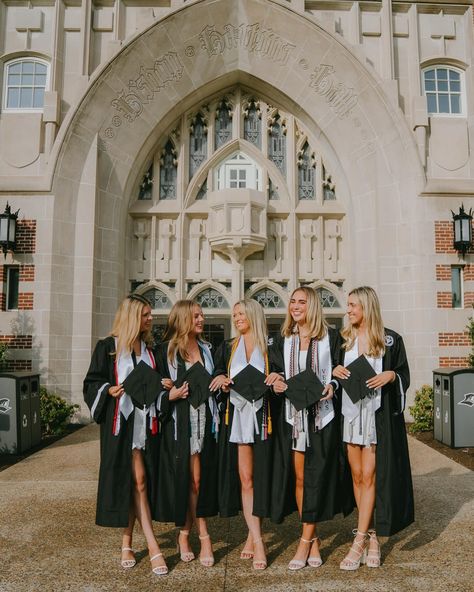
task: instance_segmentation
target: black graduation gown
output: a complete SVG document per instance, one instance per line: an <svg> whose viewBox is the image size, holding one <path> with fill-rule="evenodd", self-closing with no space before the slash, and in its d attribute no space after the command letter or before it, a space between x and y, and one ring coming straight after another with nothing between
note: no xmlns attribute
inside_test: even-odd
<svg viewBox="0 0 474 592"><path fill-rule="evenodd" d="M349 488L341 483L341 462L343 453L340 429L340 406L335 396L333 400L335 415L334 419L321 430L308 432L310 443L305 452L303 498L301 521L309 523L314 523L330 519L339 512L350 513L353 507L352 495L348 496L344 493ZM281 408L275 423L275 431L271 517L272 521L279 523L288 515L297 509L295 495L295 478L292 457L292 427L285 419L285 398L283 394ZM272 371L285 372L284 353L284 337L277 337L270 349ZM329 328L329 336L332 365L338 360L341 343L339 332ZM307 367L311 366L311 339L306 360Z"/></svg>
<svg viewBox="0 0 474 592"><path fill-rule="evenodd" d="M396 380L382 387L381 407L375 413L377 438L376 455L376 483L375 528L378 536L391 536L414 522L414 502L412 480L404 415L404 399L401 395L400 380L405 394L410 384L409 369L404 344L401 336L392 330L385 328L385 354L383 358L383 371L392 370L397 374ZM344 351L340 358L343 365Z"/></svg>
<svg viewBox="0 0 474 592"><path fill-rule="evenodd" d="M161 423L161 444L159 464L160 478L158 496L158 520L162 522L173 522L178 526L184 526L188 509L190 486L190 425L189 400L181 399L170 402L168 391L162 396L160 417ZM216 515L218 511L217 498L217 444L215 436L212 432L212 416L207 401L206 404L205 432L203 448L200 454L201 467L200 484L196 513L196 517L208 517ZM157 369L164 378L171 378L168 365L168 342L162 342L158 348L157 355ZM179 381L186 371L185 363L179 354L177 354L177 380ZM175 440L175 422L172 415L176 408L177 438Z"/></svg>
<svg viewBox="0 0 474 592"><path fill-rule="evenodd" d="M128 527L132 487L131 465L134 410L126 420L121 416L120 429L118 435L113 434L114 418L117 399L108 395L108 387L116 385L114 368L115 358L115 341L113 337L108 337L98 342L93 353L91 363L83 384L84 400L91 411L100 389L105 384L109 385L103 389L93 414L93 420L100 425L100 461L96 516L96 524L101 526L120 527ZM148 497L152 518L157 519L158 464L160 440L159 434L152 434L147 420L146 437L146 446L143 452L147 479Z"/></svg>
<svg viewBox="0 0 474 592"><path fill-rule="evenodd" d="M229 442L232 426L234 407L229 401L229 420L226 426L225 417L229 393L221 393L219 398L220 416L220 423L218 444L219 452L218 489L219 512L222 517L236 516L242 508L241 499L241 487L238 469L238 444ZM260 435L256 435L253 447L253 483L254 487L253 508L253 515L264 518L270 516L271 483L273 444L273 435L269 435L266 440L262 440ZM214 376L227 374L233 339L222 342L216 352L214 360L215 365ZM272 422L276 412L274 398L270 396ZM257 419L260 431L262 422L263 406L257 413Z"/></svg>

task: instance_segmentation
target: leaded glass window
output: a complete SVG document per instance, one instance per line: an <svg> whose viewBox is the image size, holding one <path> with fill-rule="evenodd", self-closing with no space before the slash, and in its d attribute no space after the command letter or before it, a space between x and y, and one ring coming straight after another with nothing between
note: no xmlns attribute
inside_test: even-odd
<svg viewBox="0 0 474 592"><path fill-rule="evenodd" d="M160 290L156 288L151 288L144 293L143 296L145 298L150 302L152 309L165 309L170 307L169 299L165 293Z"/></svg>
<svg viewBox="0 0 474 592"><path fill-rule="evenodd" d="M231 108L225 100L223 100L216 109L215 126L215 149L217 149L227 142L232 139L232 123Z"/></svg>
<svg viewBox="0 0 474 592"><path fill-rule="evenodd" d="M334 294L330 291L324 288L318 288L317 291L323 308L339 308L340 304Z"/></svg>
<svg viewBox="0 0 474 592"><path fill-rule="evenodd" d="M196 196L196 200L202 200L207 198L207 177L199 189Z"/></svg>
<svg viewBox="0 0 474 592"><path fill-rule="evenodd" d="M220 309L229 308L229 305L226 299L221 293L214 289L208 288L199 293L196 300L200 306L204 309Z"/></svg>
<svg viewBox="0 0 474 592"><path fill-rule="evenodd" d="M48 68L47 64L37 60L31 59L15 60L15 61L6 65L5 101L4 105L6 109L42 109L44 104L44 93L46 88Z"/></svg>
<svg viewBox="0 0 474 592"><path fill-rule="evenodd" d="M171 199L175 199L177 196L177 153L171 140L168 140L163 151L160 161L160 200Z"/></svg>
<svg viewBox="0 0 474 592"><path fill-rule="evenodd" d="M331 175L329 175L323 164L322 168L323 186L323 200L325 201L332 200L336 200L335 185L332 181Z"/></svg>
<svg viewBox="0 0 474 592"><path fill-rule="evenodd" d="M278 294L269 288L260 290L253 295L252 299L256 300L264 308L280 308L284 306L282 300Z"/></svg>
<svg viewBox="0 0 474 592"><path fill-rule="evenodd" d="M257 147L261 149L261 114L254 100L251 100L248 107L244 112L244 139L248 141Z"/></svg>
<svg viewBox="0 0 474 592"><path fill-rule="evenodd" d="M285 128L278 113L276 117L269 128L269 134L268 157L286 178L286 139Z"/></svg>
<svg viewBox="0 0 474 592"><path fill-rule="evenodd" d="M425 70L423 74L424 90L427 100L428 114L462 114L461 87L461 72L447 67L435 67Z"/></svg>
<svg viewBox="0 0 474 592"><path fill-rule="evenodd" d="M141 200L152 200L152 192L154 179L153 178L153 162L147 171L144 175L140 184L139 188L139 192L138 199Z"/></svg>
<svg viewBox="0 0 474 592"><path fill-rule="evenodd" d="M217 185L218 189L230 188L233 189L239 189L248 188L260 190L261 186L261 171L254 161L250 159L247 155L240 153L235 153L229 158L219 167L217 175Z"/></svg>
<svg viewBox="0 0 474 592"><path fill-rule="evenodd" d="M190 129L190 139L189 162L189 177L192 178L195 173L207 157L207 128L202 116L199 112L194 119Z"/></svg>
<svg viewBox="0 0 474 592"><path fill-rule="evenodd" d="M300 200L313 199L315 198L315 166L314 157L309 146L308 142L306 142L299 154L298 163L298 197Z"/></svg>

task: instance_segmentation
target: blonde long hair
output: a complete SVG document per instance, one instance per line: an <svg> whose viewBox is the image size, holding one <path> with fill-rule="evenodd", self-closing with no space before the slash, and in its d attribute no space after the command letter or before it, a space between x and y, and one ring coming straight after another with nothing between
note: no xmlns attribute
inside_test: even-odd
<svg viewBox="0 0 474 592"><path fill-rule="evenodd" d="M112 329L110 334L117 339L117 355L121 353L131 353L133 349L133 345L136 339L141 338L149 348L153 342L151 331L146 331L140 334L141 321L143 310L146 306L151 307L147 299L139 295L130 295L123 300L119 306L116 313Z"/></svg>
<svg viewBox="0 0 474 592"><path fill-rule="evenodd" d="M168 360L173 364L177 351L184 360L188 360L188 355L187 350L189 342L189 335L194 327L193 316L193 310L197 305L201 310L201 306L194 300L179 300L173 306L170 312L166 329L163 340L165 341L169 340L168 353Z"/></svg>
<svg viewBox="0 0 474 592"><path fill-rule="evenodd" d="M240 306L246 317L248 319L250 330L253 336L255 345L256 345L264 356L267 351L268 334L266 320L262 306L256 301L252 299L244 299L235 303L233 309L238 305Z"/></svg>
<svg viewBox="0 0 474 592"><path fill-rule="evenodd" d="M300 291L304 293L307 301L307 305L305 318L305 322L309 329L309 337L321 340L326 335L328 328L327 324L324 318L320 299L315 289L307 286L294 289L290 297L290 301L296 292ZM282 327L281 332L284 337L290 337L297 329L297 324L292 318L290 311L290 303L289 301L287 309L286 317Z"/></svg>
<svg viewBox="0 0 474 592"><path fill-rule="evenodd" d="M379 357L383 355L385 350L385 334L378 296L373 288L364 286L353 289L348 296L354 295L359 301L362 308L363 316L367 329L367 334L369 350L368 355L374 357ZM344 349L349 350L353 347L357 334L357 328L350 324L345 326L341 332L344 342Z"/></svg>

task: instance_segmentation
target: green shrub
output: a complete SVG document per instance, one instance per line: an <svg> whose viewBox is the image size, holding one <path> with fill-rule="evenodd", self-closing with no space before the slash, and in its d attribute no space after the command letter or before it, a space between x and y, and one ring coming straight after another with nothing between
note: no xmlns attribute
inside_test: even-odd
<svg viewBox="0 0 474 592"><path fill-rule="evenodd" d="M410 432L418 432L429 431L433 429L433 390L431 386L424 384L415 393L414 405L409 407L409 411L414 419L414 422L409 427Z"/></svg>
<svg viewBox="0 0 474 592"><path fill-rule="evenodd" d="M40 411L42 430L43 435L59 435L63 433L67 425L79 408L77 404L69 405L66 401L56 394L48 391L45 387L40 387Z"/></svg>

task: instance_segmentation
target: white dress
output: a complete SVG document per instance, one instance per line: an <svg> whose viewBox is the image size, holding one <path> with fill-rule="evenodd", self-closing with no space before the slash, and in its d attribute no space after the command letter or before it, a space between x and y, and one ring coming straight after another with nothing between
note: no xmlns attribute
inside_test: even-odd
<svg viewBox="0 0 474 592"><path fill-rule="evenodd" d="M353 404L346 392L343 390L342 413L344 417L343 428L343 442L369 447L373 444L377 444L375 413L381 404L381 388L371 392L371 394L355 404ZM358 357L358 340L356 339L351 350L346 351L344 358L344 366L348 365ZM366 356L367 360L370 364L378 375L382 370L382 357L374 358Z"/></svg>

